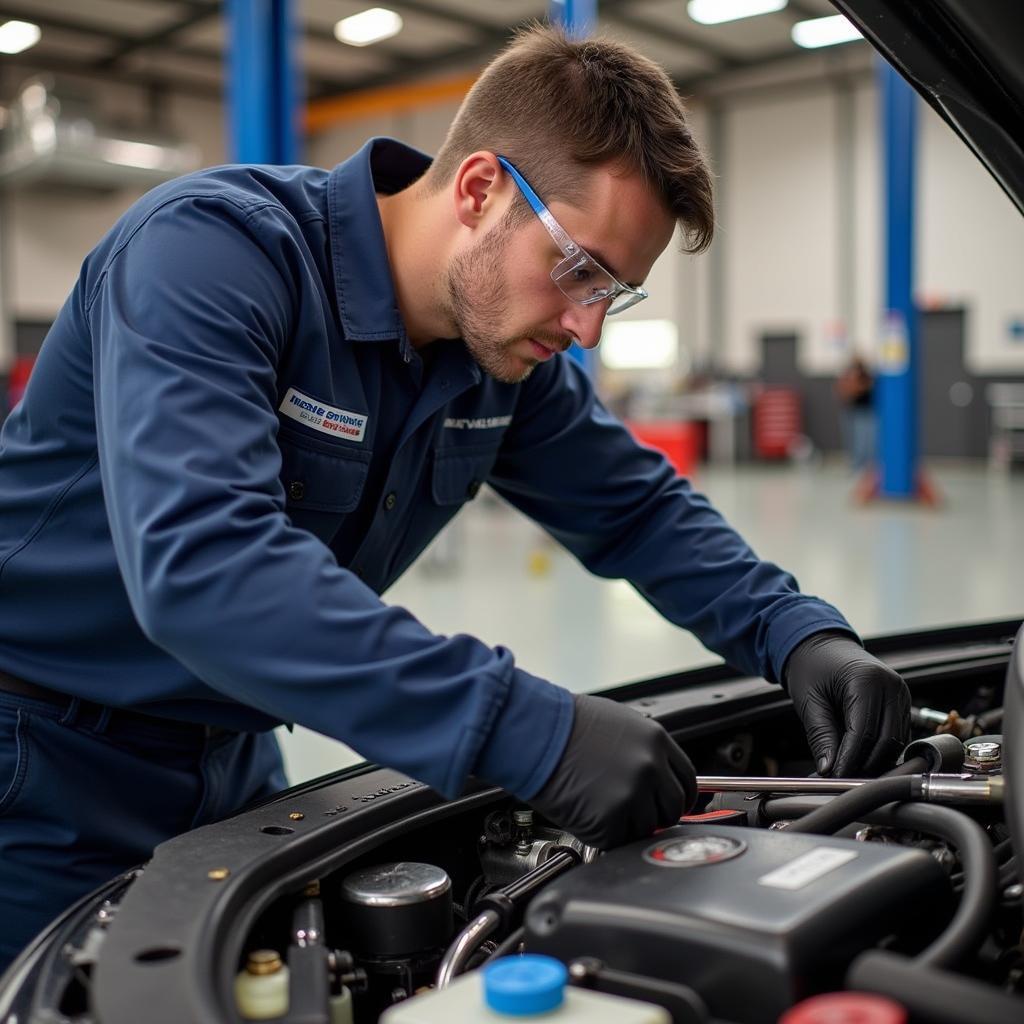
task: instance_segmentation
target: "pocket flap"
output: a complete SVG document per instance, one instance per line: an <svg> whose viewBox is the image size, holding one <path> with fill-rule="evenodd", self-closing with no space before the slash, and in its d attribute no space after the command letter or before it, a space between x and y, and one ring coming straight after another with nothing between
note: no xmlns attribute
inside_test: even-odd
<svg viewBox="0 0 1024 1024"><path fill-rule="evenodd" d="M284 487L286 502L290 508L334 512L350 512L357 507L365 485L371 453L366 451L333 451L317 448L279 436L278 442L282 458L281 479Z"/></svg>
<svg viewBox="0 0 1024 1024"><path fill-rule="evenodd" d="M497 459L497 448L485 451L467 452L456 450L439 450L435 452L432 482L432 494L435 502L440 505L460 504L475 497Z"/></svg>

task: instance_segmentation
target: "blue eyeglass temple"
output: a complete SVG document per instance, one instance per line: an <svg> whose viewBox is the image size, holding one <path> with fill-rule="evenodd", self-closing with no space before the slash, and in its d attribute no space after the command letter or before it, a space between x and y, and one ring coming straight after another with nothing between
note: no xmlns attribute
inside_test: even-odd
<svg viewBox="0 0 1024 1024"><path fill-rule="evenodd" d="M529 203L534 212L539 215L547 211L547 208L536 193L511 162L499 155L497 158L502 167L511 175Z"/></svg>

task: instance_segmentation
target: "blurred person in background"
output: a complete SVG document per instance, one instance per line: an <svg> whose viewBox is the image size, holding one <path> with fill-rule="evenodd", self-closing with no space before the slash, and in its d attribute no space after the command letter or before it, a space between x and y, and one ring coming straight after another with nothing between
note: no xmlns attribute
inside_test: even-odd
<svg viewBox="0 0 1024 1024"><path fill-rule="evenodd" d="M836 382L836 392L842 405L842 428L851 470L858 473L870 467L875 459L876 421L874 406L874 380L866 362L861 356L856 354Z"/></svg>

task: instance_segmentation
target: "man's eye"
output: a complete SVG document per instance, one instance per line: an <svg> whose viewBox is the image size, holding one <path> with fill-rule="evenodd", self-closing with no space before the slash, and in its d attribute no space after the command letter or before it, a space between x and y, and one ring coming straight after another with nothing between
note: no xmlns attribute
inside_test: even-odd
<svg viewBox="0 0 1024 1024"><path fill-rule="evenodd" d="M591 282L595 275L594 271L590 268L585 266L581 266L574 269L571 274L573 282L579 284L583 284Z"/></svg>

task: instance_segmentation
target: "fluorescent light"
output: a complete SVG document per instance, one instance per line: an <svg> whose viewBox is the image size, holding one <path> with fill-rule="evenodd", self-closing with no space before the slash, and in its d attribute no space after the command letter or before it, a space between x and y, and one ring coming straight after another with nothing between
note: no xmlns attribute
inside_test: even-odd
<svg viewBox="0 0 1024 1024"><path fill-rule="evenodd" d="M173 161L169 160L167 148L153 144L117 139L101 140L99 151L102 158L108 162L124 166L150 170L158 170L173 167Z"/></svg>
<svg viewBox="0 0 1024 1024"><path fill-rule="evenodd" d="M689 0L687 10L691 19L701 24L709 25L722 23L780 11L786 7L788 0Z"/></svg>
<svg viewBox="0 0 1024 1024"><path fill-rule="evenodd" d="M23 51L35 45L41 37L41 31L38 25L24 21L10 20L0 26L0 53L15 54Z"/></svg>
<svg viewBox="0 0 1024 1024"><path fill-rule="evenodd" d="M861 32L842 14L798 22L792 28L791 33L792 41L803 48L818 48L856 40L862 38Z"/></svg>
<svg viewBox="0 0 1024 1024"><path fill-rule="evenodd" d="M666 319L617 321L606 323L599 348L602 363L608 368L616 370L645 369L666 369L676 366L679 354L678 326L672 321Z"/></svg>
<svg viewBox="0 0 1024 1024"><path fill-rule="evenodd" d="M371 8L360 13L343 19L336 24L334 30L335 37L340 41L355 46L364 46L372 44L395 35L402 29L403 21L399 14L391 10L383 8Z"/></svg>

